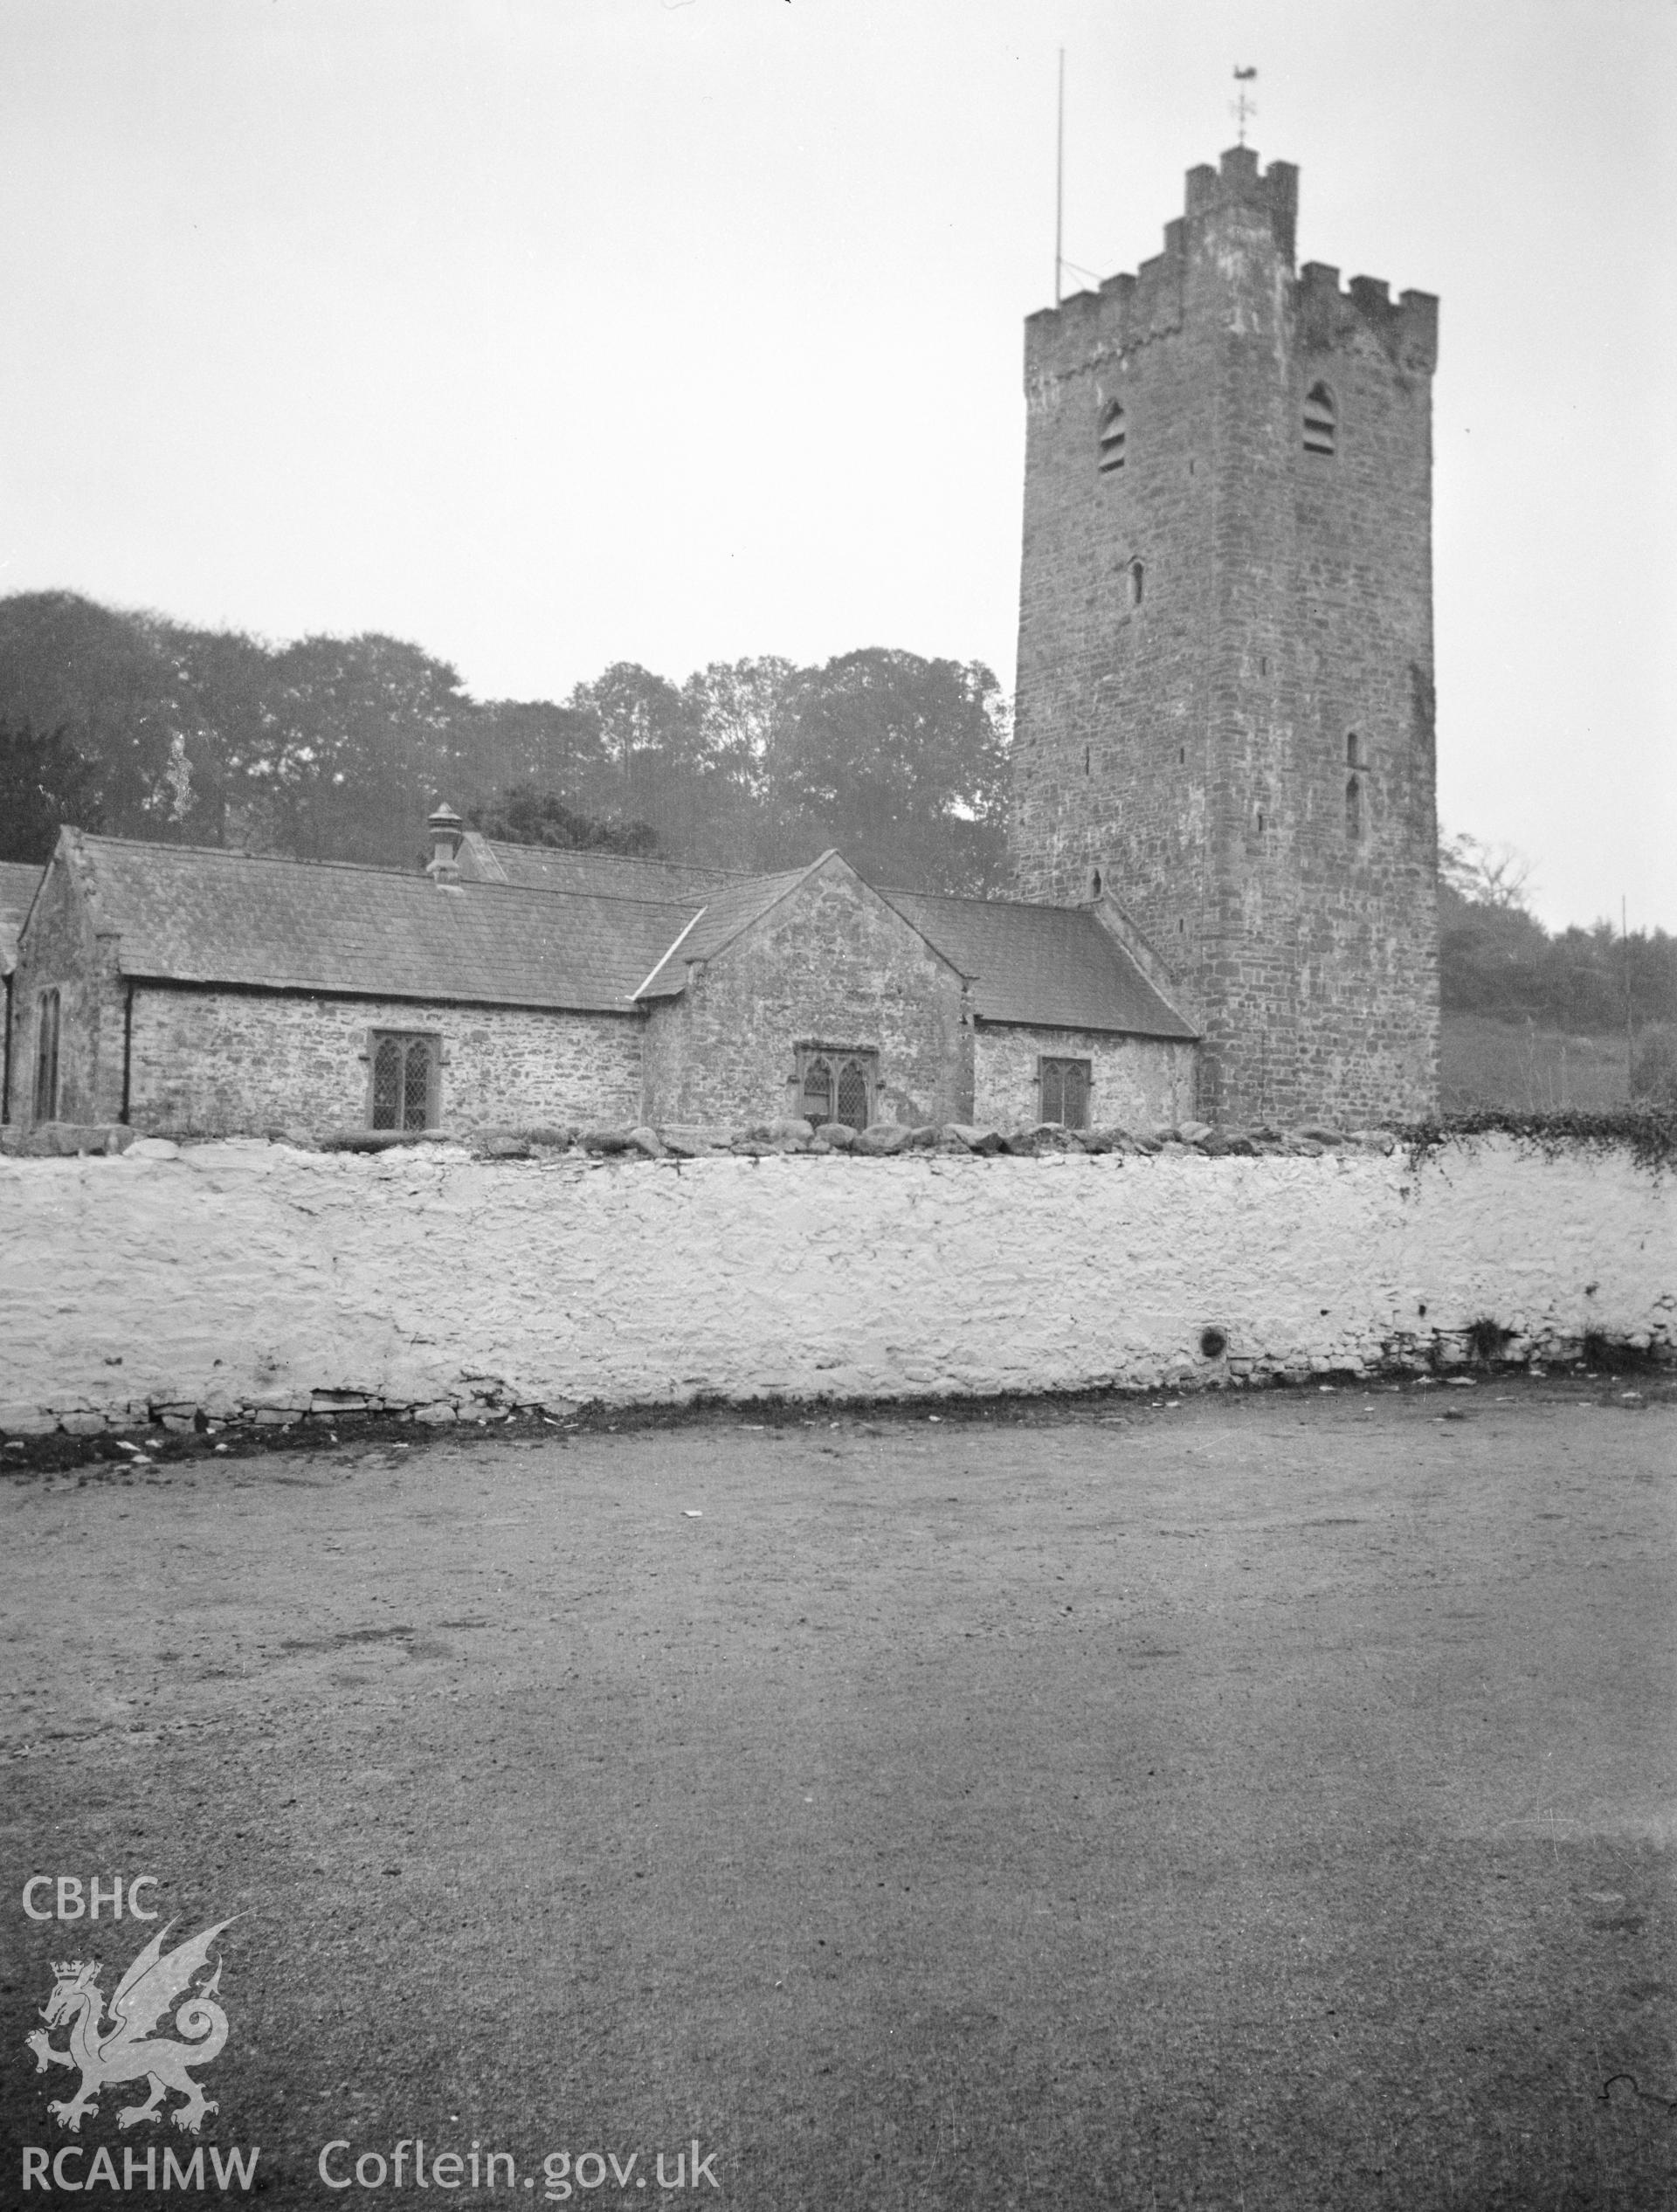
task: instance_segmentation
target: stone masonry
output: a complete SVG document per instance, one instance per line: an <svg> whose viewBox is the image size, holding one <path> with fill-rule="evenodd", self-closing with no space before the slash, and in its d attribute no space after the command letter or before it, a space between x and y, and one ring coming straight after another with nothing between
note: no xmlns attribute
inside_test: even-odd
<svg viewBox="0 0 1677 2212"><path fill-rule="evenodd" d="M969 1120L972 1111L972 1045L963 978L836 854L759 923L709 961L690 968L682 996L653 1008L645 1043L645 1112L649 1121L721 1122L737 1114L741 1100L762 1100L760 1111L797 1112L799 1044L877 1051L880 1074L875 1118L914 1124Z"/></svg>
<svg viewBox="0 0 1677 2212"><path fill-rule="evenodd" d="M1437 301L1414 291L1391 303L1384 283L1293 261L1298 173L1241 148L1189 173L1185 217L1167 225L1163 254L1027 323L1028 431L1012 842L1021 896L1072 903L1116 888L1204 1022L1198 1110L1212 1121L1419 1116L1435 1106L1438 1018L1431 574L1431 378L1436 358Z"/></svg>
<svg viewBox="0 0 1677 2212"><path fill-rule="evenodd" d="M1004 1129L1025 1127L1041 1118L1039 1063L1046 1057L1088 1060L1091 1072L1088 1112L1089 1126L1118 1125L1132 1128L1177 1124L1191 1115L1195 1094L1195 1045L1190 1042L1088 1031L983 1024L976 1034L973 1120Z"/></svg>
<svg viewBox="0 0 1677 2212"><path fill-rule="evenodd" d="M441 1041L440 1111L452 1127L505 1120L631 1123L639 1119L644 1015L627 1005L623 1016L132 982L117 974L114 939L100 932L95 903L76 898L68 869L49 872L20 957L14 1012L13 1118L29 1123L42 992L57 988L60 996L58 1121L71 1126L123 1123L160 1134L221 1135L250 1132L271 1124L364 1127L369 1118L369 1035L375 1029L434 1034Z"/></svg>
<svg viewBox="0 0 1677 2212"><path fill-rule="evenodd" d="M156 1134L236 1134L276 1123L315 1128L365 1126L369 1119L370 1034L374 1029L434 1035L441 1043L440 1114L449 1127L466 1128L498 1122L625 1124L639 1120L644 1020L637 1010L621 1015L322 997L311 995L135 987L132 1022L133 1124Z"/></svg>
<svg viewBox="0 0 1677 2212"><path fill-rule="evenodd" d="M120 1120L123 1089L123 986L117 974L115 941L99 933L97 914L75 896L66 871L55 868L45 877L20 947L12 997L11 1113L18 1120L31 1119L44 993L58 990L60 1011L58 1067L59 1120L72 1123L111 1123Z"/></svg>

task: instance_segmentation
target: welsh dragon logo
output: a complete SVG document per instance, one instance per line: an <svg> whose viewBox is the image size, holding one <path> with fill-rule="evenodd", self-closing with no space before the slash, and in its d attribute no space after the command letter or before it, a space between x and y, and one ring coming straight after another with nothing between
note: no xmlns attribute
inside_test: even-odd
<svg viewBox="0 0 1677 2212"><path fill-rule="evenodd" d="M161 1950L173 1921L157 1933L128 1966L109 2002L110 2025L100 2026L106 2008L96 1961L54 1962L55 1984L42 2015L48 2029L31 2031L25 2039L41 2073L52 2064L81 2070L82 2082L72 2098L50 2101L48 2110L64 2127L78 2133L82 2117L100 2109L91 2098L100 2087L146 2078L148 2100L125 2107L116 2116L121 2129L158 2118L171 2089L189 2100L169 2114L177 2126L197 2134L206 2113L217 2110L189 2071L215 2059L225 2044L230 2023L214 1997L220 1983L221 1962L204 1986L190 1991L192 1978L207 1966L210 1945L230 1921L217 1924L165 1955ZM182 1992L190 1992L171 2023L188 2042L150 2033ZM69 2022L68 2050L54 2047L46 2031Z"/></svg>

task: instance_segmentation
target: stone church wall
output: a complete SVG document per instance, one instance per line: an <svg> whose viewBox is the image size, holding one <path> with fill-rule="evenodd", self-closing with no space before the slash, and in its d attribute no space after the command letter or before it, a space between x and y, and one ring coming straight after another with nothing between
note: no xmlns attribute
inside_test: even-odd
<svg viewBox="0 0 1677 2212"><path fill-rule="evenodd" d="M451 1128L506 1121L625 1125L639 1120L643 1017L248 992L138 987L134 1003L130 1120L149 1133L244 1134L276 1125L313 1129L366 1126L369 1116L369 1032L375 1028L437 1034L443 1039L440 1100L442 1123Z"/></svg>
<svg viewBox="0 0 1677 2212"><path fill-rule="evenodd" d="M515 1404L678 1402L701 1395L890 1397L1225 1382L1467 1359L1475 1322L1507 1329L1508 1355L1576 1354L1586 1332L1670 1351L1677 1325L1677 1178L1654 1176L1620 1151L1542 1154L1501 1137L1450 1144L1417 1166L1397 1149L1287 1155L817 1156L495 1163L439 1145L349 1156L246 1140L79 1159L0 1160L0 1308L7 1316L0 1430L245 1416L278 1422L366 1402L450 1421Z"/></svg>
<svg viewBox="0 0 1677 2212"><path fill-rule="evenodd" d="M797 1112L797 1047L801 1042L878 1051L880 1075L874 1118L917 1124L969 1120L971 1114L971 1031L963 1023L963 981L912 927L840 862L835 860L713 959L693 969L683 996L653 1006L646 1039L644 1120L652 1123L719 1123Z"/></svg>
<svg viewBox="0 0 1677 2212"><path fill-rule="evenodd" d="M1193 1043L1053 1029L983 1024L977 1031L975 1045L975 1122L1007 1128L1027 1127L1040 1118L1039 1063L1042 1057L1082 1058L1091 1062L1089 1126L1118 1125L1135 1128L1190 1119L1195 1103L1195 1047Z"/></svg>
<svg viewBox="0 0 1677 2212"><path fill-rule="evenodd" d="M33 1120L40 994L54 988L59 992L59 1120L83 1123L114 1122L121 1110L123 1056L123 989L115 975L112 941L99 938L65 865L56 861L45 879L19 950L13 982L10 1111L12 1124L25 1127Z"/></svg>

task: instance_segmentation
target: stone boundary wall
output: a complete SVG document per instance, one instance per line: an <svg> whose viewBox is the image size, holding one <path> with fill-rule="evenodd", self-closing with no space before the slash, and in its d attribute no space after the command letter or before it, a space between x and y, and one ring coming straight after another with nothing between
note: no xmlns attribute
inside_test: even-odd
<svg viewBox="0 0 1677 2212"><path fill-rule="evenodd" d="M804 1154L474 1159L455 1146L402 1147L366 1156L243 1139L187 1148L144 1139L122 1155L0 1160L0 1429L12 1433L339 1416L365 1406L447 1421L515 1406L682 1402L703 1395L858 1398L1243 1383L1268 1376L1452 1364L1470 1356L1474 1323L1508 1331L1503 1356L1539 1361L1575 1354L1587 1333L1668 1354L1677 1333L1677 1182L1611 1148L1542 1150L1500 1135L1450 1141L1417 1162L1388 1139L1327 1152L1212 1157L1173 1145L1152 1153Z"/></svg>

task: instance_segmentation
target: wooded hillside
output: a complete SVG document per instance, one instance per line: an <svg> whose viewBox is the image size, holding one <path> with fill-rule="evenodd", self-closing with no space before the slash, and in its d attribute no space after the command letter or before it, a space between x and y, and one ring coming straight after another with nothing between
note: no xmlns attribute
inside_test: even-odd
<svg viewBox="0 0 1677 2212"><path fill-rule="evenodd" d="M834 844L874 879L928 888L987 892L1003 883L1007 705L988 668L874 647L804 669L773 656L707 666L679 686L634 664L618 663L562 701L473 699L452 667L411 644L376 634L275 643L109 609L72 593L27 593L0 599L0 857L44 860L61 820L116 834L408 866L423 856L424 816L439 796L486 825L549 842L604 843L742 869L777 868Z"/></svg>
<svg viewBox="0 0 1677 2212"><path fill-rule="evenodd" d="M608 847L746 870L783 867L835 844L875 882L981 894L1004 892L1008 705L988 668L879 647L805 668L771 656L710 665L679 683L623 662L556 700L474 700L452 667L410 643L376 634L278 643L105 607L70 592L0 598L0 858L45 861L61 823L124 835L409 867L424 858L424 815L441 796L485 830L521 841ZM1440 977L1446 1015L1518 1022L1563 1035L1625 1037L1627 1016L1658 1058L1661 1036L1677 1029L1677 940L1659 929L1621 937L1607 920L1549 934L1525 906L1517 868L1473 839L1454 837L1440 848Z"/></svg>

